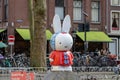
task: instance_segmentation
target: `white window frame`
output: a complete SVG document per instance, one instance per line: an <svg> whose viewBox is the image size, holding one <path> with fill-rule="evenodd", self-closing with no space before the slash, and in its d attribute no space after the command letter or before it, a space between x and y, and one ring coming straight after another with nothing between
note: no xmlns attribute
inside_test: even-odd
<svg viewBox="0 0 120 80"><path fill-rule="evenodd" d="M120 6L120 0L118 0L118 2L116 2L115 4L112 3L112 1L117 1L117 0L111 0L111 6ZM119 3L117 4L117 3Z"/></svg>
<svg viewBox="0 0 120 80"><path fill-rule="evenodd" d="M64 8L62 7L55 7L55 14L58 14L61 20L63 20L64 16Z"/></svg>
<svg viewBox="0 0 120 80"><path fill-rule="evenodd" d="M113 30L112 27L112 13L114 12L118 12L120 14L120 11L116 10L112 10L110 14L110 27L111 33L114 33L119 34L120 32L120 15L119 17L119 30Z"/></svg>
<svg viewBox="0 0 120 80"><path fill-rule="evenodd" d="M110 44L113 44L111 43L109 43L109 47L109 51L113 54L116 54L117 56L117 60L118 58L118 54L119 56L118 51L118 38L112 37L110 38L114 41L115 45L115 53L112 53L111 50L110 46L112 46Z"/></svg>
<svg viewBox="0 0 120 80"><path fill-rule="evenodd" d="M65 13L64 12L64 6L55 6L55 14L59 15L60 19L63 20L64 18ZM65 0L63 0L63 1L64 1ZM64 5L64 4L63 3L63 5Z"/></svg>
<svg viewBox="0 0 120 80"><path fill-rule="evenodd" d="M94 23L100 23L100 2L98 1L92 1L91 4L91 22ZM98 9L98 13L96 17L99 19L97 20L93 20L93 16L94 16L96 15L92 14L92 9L93 11L92 5L93 7L92 2L97 2L98 4L98 8L96 8L97 11ZM93 9L95 10L95 8Z"/></svg>
<svg viewBox="0 0 120 80"><path fill-rule="evenodd" d="M74 21L81 21L82 20L82 0L79 0L80 1L80 3L77 3L78 2L73 0L73 19ZM77 5L76 6L74 6L74 3L77 3L78 4L78 6ZM75 11L75 10L77 10ZM79 5L80 4L80 5ZM79 11L78 11L79 10ZM78 15L79 14L79 15Z"/></svg>

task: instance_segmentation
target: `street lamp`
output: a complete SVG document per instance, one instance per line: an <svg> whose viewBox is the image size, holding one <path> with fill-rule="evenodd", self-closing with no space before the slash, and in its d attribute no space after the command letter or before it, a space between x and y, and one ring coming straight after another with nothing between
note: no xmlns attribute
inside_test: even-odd
<svg viewBox="0 0 120 80"><path fill-rule="evenodd" d="M75 52L75 46L76 34L76 30L74 30L72 31L73 43L73 52Z"/></svg>
<svg viewBox="0 0 120 80"><path fill-rule="evenodd" d="M86 55L87 47L87 43L86 39L87 33L86 32L87 30L86 25L87 27L86 21L86 17L88 17L88 14L86 12L82 11L82 12L84 16L84 52Z"/></svg>

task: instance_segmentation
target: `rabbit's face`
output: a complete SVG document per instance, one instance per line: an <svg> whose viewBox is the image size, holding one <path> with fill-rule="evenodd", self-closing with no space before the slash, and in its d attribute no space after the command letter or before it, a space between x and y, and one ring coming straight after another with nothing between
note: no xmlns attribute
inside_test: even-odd
<svg viewBox="0 0 120 80"><path fill-rule="evenodd" d="M53 50L63 51L70 50L71 49L73 44L73 40L70 34L68 33L57 33L59 34L54 34L51 39L50 43Z"/></svg>

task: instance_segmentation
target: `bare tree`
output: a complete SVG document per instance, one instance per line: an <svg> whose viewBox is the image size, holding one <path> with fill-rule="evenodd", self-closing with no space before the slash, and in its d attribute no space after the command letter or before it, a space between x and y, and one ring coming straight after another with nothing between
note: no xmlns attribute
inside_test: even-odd
<svg viewBox="0 0 120 80"><path fill-rule="evenodd" d="M46 42L47 44L46 39L46 33L45 33L46 31L45 24L46 8L46 0L28 0L29 2L29 10L30 14L29 18L30 22L30 30L31 38L30 45L31 43L30 50L30 63L31 67L45 67L46 65Z"/></svg>

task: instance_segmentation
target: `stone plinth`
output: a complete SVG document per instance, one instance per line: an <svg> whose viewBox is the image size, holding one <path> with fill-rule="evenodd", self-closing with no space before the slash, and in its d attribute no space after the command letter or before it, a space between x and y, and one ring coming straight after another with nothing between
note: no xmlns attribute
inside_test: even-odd
<svg viewBox="0 0 120 80"><path fill-rule="evenodd" d="M45 76L44 80L77 80L77 75L76 77L75 73L71 72L59 71L50 71L52 72L48 72Z"/></svg>

